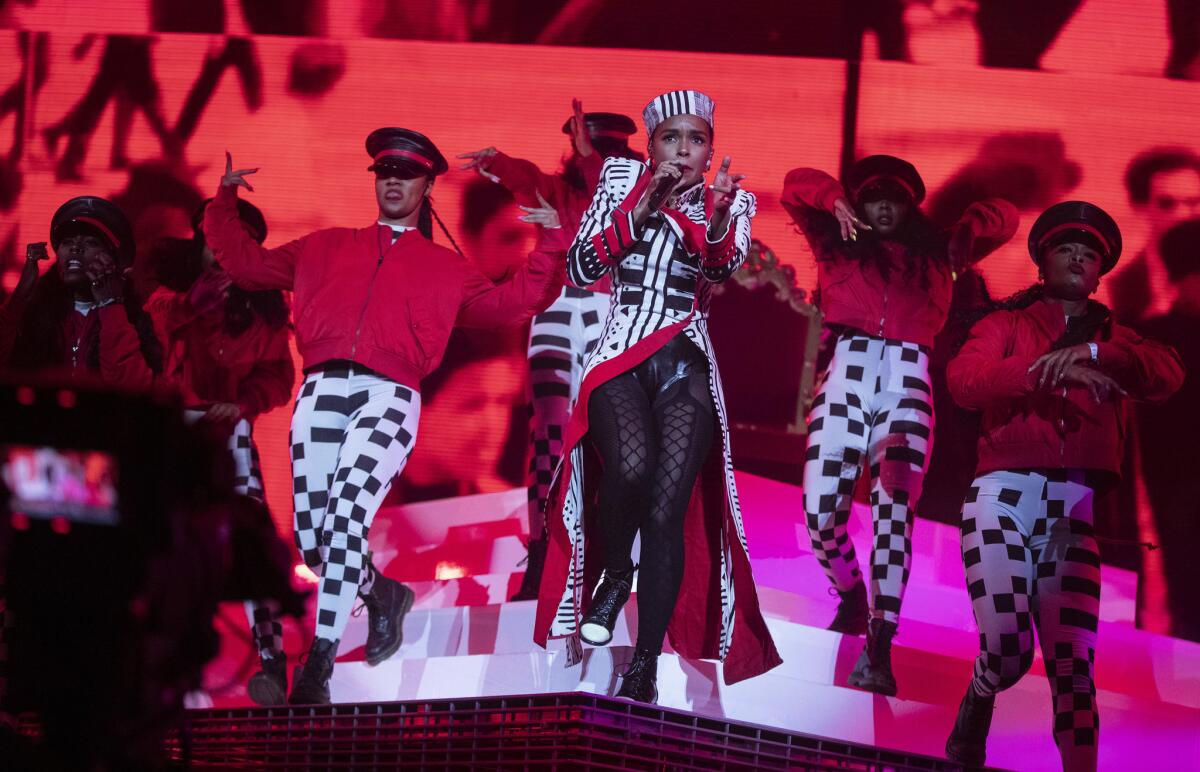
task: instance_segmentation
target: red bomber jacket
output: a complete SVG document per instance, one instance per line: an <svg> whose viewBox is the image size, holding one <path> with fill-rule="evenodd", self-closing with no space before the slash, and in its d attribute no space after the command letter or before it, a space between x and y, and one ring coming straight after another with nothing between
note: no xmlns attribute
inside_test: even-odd
<svg viewBox="0 0 1200 772"><path fill-rule="evenodd" d="M129 391L146 391L163 383L147 363L141 349L141 341L124 305L118 302L91 309L87 315L74 310L63 319L62 338L66 344L61 367L73 376L85 377L96 376L106 385ZM0 312L0 366L13 367L12 354L30 298L30 293L14 294ZM99 372L90 371L90 363L94 357L99 361Z"/></svg>
<svg viewBox="0 0 1200 772"><path fill-rule="evenodd" d="M562 226L570 237L574 236L591 202L593 194L599 182L604 159L599 153L594 152L587 156L580 157L579 163L586 189L580 191L568 185L561 175L548 175L531 162L523 159L516 159L498 151L488 165L486 172L512 193L520 205L531 207L541 206L537 198L538 193L557 210ZM607 277L587 288L590 292L611 293L611 280Z"/></svg>
<svg viewBox="0 0 1200 772"><path fill-rule="evenodd" d="M948 317L954 278L952 271L961 271L1007 242L1016 232L1020 214L1013 205L1001 199L989 199L969 205L959 222L970 227L975 236L975 250L967 265L931 265L923 277L918 274L907 276L905 247L897 242L884 242L895 266L886 282L873 264L848 257L806 234L817 258L820 304L825 323L847 326L880 338L901 340L930 347ZM799 227L805 222L801 211L806 207L833 212L836 200L847 197L840 183L823 171L798 167L786 175L781 202Z"/></svg>
<svg viewBox="0 0 1200 772"><path fill-rule="evenodd" d="M199 313L189 304L187 295L161 286L147 302L147 310L154 320L156 331L164 346L164 374L178 386L186 407L201 407L220 402L238 404L244 417L252 423L259 415L289 402L295 371L289 345L289 329L286 324L274 329L257 316L246 330L235 336L225 330L221 307L206 314Z"/></svg>
<svg viewBox="0 0 1200 772"><path fill-rule="evenodd" d="M236 206L236 188L222 185L205 212L203 230L218 261L240 286L250 290L277 289L292 290L297 347L306 371L333 360L351 360L413 389L440 363L451 330L456 324L483 328L519 323L544 310L559 294L564 283L566 238L562 229L539 229L539 240L526 265L502 284L494 284L467 259L422 237L416 230L405 232L392 242L390 227L376 223L358 229L336 228L319 231L270 250L259 245L241 227Z"/></svg>
<svg viewBox="0 0 1200 772"><path fill-rule="evenodd" d="M967 342L948 366L947 375L951 395L961 406L982 411L977 473L1012 469L1069 468L1119 473L1124 450L1126 410L1118 395L1098 405L1087 388L1074 386L1037 390L1030 367L1066 331L1066 318L1060 304L1039 300L1023 310L991 312L974 326ZM1111 322L1093 342L1097 343L1097 367L1114 378L1133 399L1163 401L1182 385L1185 370L1177 353L1167 346L1142 337L1127 328Z"/></svg>

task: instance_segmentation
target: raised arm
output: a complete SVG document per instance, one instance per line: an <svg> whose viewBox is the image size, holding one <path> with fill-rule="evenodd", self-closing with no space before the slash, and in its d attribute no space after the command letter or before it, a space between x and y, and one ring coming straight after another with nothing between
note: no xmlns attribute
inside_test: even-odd
<svg viewBox="0 0 1200 772"><path fill-rule="evenodd" d="M503 186L513 194L518 203L531 206L537 203L536 196L538 191L555 206L559 205L555 195L555 181L553 177L545 173L531 161L512 157L492 147L483 150L460 154L458 158L469 159L459 168L464 169L475 169L482 175Z"/></svg>
<svg viewBox="0 0 1200 772"><path fill-rule="evenodd" d="M1012 239L1019 225L1019 212L1014 205L1004 199L994 198L979 201L969 205L956 225L951 229L948 250L952 265L955 271L965 270Z"/></svg>
<svg viewBox="0 0 1200 772"><path fill-rule="evenodd" d="M570 283L582 288L597 282L628 253L636 241L642 229L635 224L633 213L622 208L625 202L637 199L647 180L645 165L624 159L611 158L605 161L598 186L567 254L567 270ZM618 202L617 191L630 191Z"/></svg>
<svg viewBox="0 0 1200 772"><path fill-rule="evenodd" d="M781 202L795 221L800 222L798 211L799 207L808 207L834 213L836 201L847 198L842 185L826 172L812 168L797 168L790 171L785 178Z"/></svg>
<svg viewBox="0 0 1200 772"><path fill-rule="evenodd" d="M950 392L955 401L964 408L979 410L1031 394L1035 389L1036 374L1029 371L1036 358L1032 356L1006 356L1008 341L1012 333L1012 315L1006 312L993 312L974 325L967 341L947 366L947 379Z"/></svg>
<svg viewBox="0 0 1200 772"><path fill-rule="evenodd" d="M753 194L743 190L738 190L730 208L723 233L714 234L710 232L706 237L705 250L701 263L701 271L708 281L718 283L726 281L743 265L750 247L751 237L751 222L756 213L756 199Z"/></svg>
<svg viewBox="0 0 1200 772"><path fill-rule="evenodd" d="M809 168L797 168L789 172L785 178L781 203L799 229L807 235L809 219L806 215L806 209L826 212L834 216L838 223L843 241L856 239L858 230L871 230L869 225L860 220L854 208L849 202L843 186L831 176L821 170Z"/></svg>
<svg viewBox="0 0 1200 772"><path fill-rule="evenodd" d="M204 235L217 260L239 286L251 290L278 289L290 291L293 286L296 262L309 237L305 237L273 249L266 249L254 241L241 225L237 208L237 186L253 189L243 176L258 170L233 170L231 160L227 152L227 167L214 200L205 210L203 225Z"/></svg>
<svg viewBox="0 0 1200 772"><path fill-rule="evenodd" d="M567 238L562 228L539 228L538 240L525 265L507 280L495 285L472 264L466 266L467 275L462 302L456 323L466 327L486 328L521 323L544 310L560 295L565 278L563 254Z"/></svg>

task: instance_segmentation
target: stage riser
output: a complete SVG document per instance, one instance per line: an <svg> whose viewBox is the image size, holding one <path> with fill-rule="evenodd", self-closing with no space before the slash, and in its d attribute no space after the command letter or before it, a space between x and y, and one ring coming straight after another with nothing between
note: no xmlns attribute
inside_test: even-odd
<svg viewBox="0 0 1200 772"><path fill-rule="evenodd" d="M183 759L186 737L189 762L202 767L285 769L352 769L435 768L507 770L693 770L700 772L785 769L914 772L957 768L941 759L781 731L742 722L721 721L623 700L573 693L538 696L344 705L327 708L302 708L193 711L187 718L185 733L172 738L173 757Z"/></svg>
<svg viewBox="0 0 1200 772"><path fill-rule="evenodd" d="M931 755L940 754L967 679L966 673L952 681L933 674L925 677L947 682L938 688L936 704L912 698L885 698L865 692L779 673L729 686L722 684L719 665L707 662L690 662L666 654L660 661L658 706L775 727L791 731ZM577 690L599 695L615 693L617 674L632 653L628 647L586 650L583 663L567 669L564 651L390 661L372 669L361 663L338 664L331 684L335 699L343 702L442 699L472 695L497 697L519 693L553 693ZM1102 753L1109 763L1139 756L1147 761L1146 769L1168 769L1180 759L1200 758L1195 726L1200 725L1200 711L1099 692L1103 736ZM993 764L1024 770L1051 770L1059 767L1050 731L1050 700L1044 679L1028 679L999 697L990 743Z"/></svg>

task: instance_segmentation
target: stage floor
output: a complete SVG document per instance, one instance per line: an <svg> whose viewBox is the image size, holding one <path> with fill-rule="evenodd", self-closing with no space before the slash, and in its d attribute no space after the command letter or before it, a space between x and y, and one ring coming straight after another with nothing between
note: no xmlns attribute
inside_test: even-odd
<svg viewBox="0 0 1200 772"><path fill-rule="evenodd" d="M799 517L800 491L794 486L738 472L746 530L763 609L784 663L766 675L728 687L722 683L720 664L664 655L659 670L660 707L918 754L940 756L977 653L978 639L963 578L957 529L921 519L915 528L913 567L893 656L899 695L888 699L843 685L863 642L824 630L836 607ZM350 619L331 684L334 701L359 703L581 692L602 695L615 692L616 674L631 655L630 638L636 627L636 602L626 607L610 647L585 648L583 662L569 668L561 641L544 651L531 642L534 602L506 603L521 581L526 493L523 489L391 508L379 514L370 534L376 562L387 575L413 586L418 598L405 623L405 644L391 660L371 669L362 660L366 615ZM1099 641L1096 663L1101 722L1101 770L1149 769L1200 770L1200 645L1134 629L1135 574L1104 566ZM1060 769L1051 735L1050 697L1040 653L1031 673L1016 687L999 696L989 746L989 764L1022 771ZM206 673L206 684L217 707L248 706L243 680L256 667L241 609L232 605L222 609L222 652ZM862 556L869 553L869 512L856 505L850 530ZM311 628L285 624L290 660L304 648Z"/></svg>

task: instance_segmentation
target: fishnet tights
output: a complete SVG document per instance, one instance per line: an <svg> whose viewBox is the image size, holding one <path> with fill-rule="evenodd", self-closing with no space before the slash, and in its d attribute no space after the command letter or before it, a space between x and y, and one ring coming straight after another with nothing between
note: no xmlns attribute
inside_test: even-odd
<svg viewBox="0 0 1200 772"><path fill-rule="evenodd" d="M630 554L635 535L642 530L638 599L638 649L658 654L679 593L684 569L683 521L692 490L713 440L715 413L709 388L707 359L691 342L681 336L668 343L648 361L600 386L589 399L589 422L592 439L603 460L604 470L599 489L599 530L606 570L623 571L631 566Z"/></svg>

